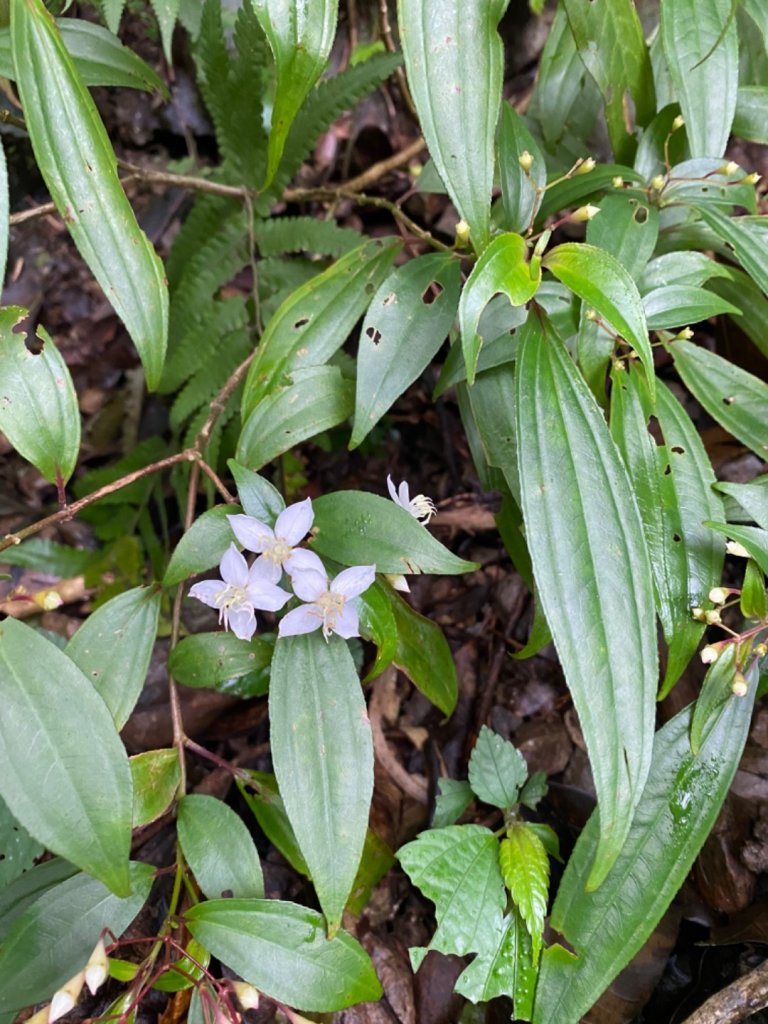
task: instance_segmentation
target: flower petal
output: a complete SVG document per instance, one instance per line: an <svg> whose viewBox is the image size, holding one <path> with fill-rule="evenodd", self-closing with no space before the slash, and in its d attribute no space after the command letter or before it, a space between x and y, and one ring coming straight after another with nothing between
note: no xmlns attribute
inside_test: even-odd
<svg viewBox="0 0 768 1024"><path fill-rule="evenodd" d="M278 635L282 637L309 633L319 628L323 622L323 613L316 605L307 604L293 610L286 614L279 623Z"/></svg>
<svg viewBox="0 0 768 1024"><path fill-rule="evenodd" d="M324 570L320 572L312 569L298 571L292 574L291 581L294 592L301 600L311 602L315 601L328 590L328 580Z"/></svg>
<svg viewBox="0 0 768 1024"><path fill-rule="evenodd" d="M248 550L257 553L263 552L276 536L271 528L253 517L243 514L237 515L228 515L227 517L234 534L241 545Z"/></svg>
<svg viewBox="0 0 768 1024"><path fill-rule="evenodd" d="M336 634L345 639L360 636L358 612L354 605L348 602L336 616L336 622L333 630Z"/></svg>
<svg viewBox="0 0 768 1024"><path fill-rule="evenodd" d="M248 600L256 610L276 611L282 608L293 595L263 578L257 575L253 581L249 581L246 591Z"/></svg>
<svg viewBox="0 0 768 1024"><path fill-rule="evenodd" d="M398 496L397 491L393 482L391 475L387 474L387 485L390 497L395 503L400 504Z"/></svg>
<svg viewBox="0 0 768 1024"><path fill-rule="evenodd" d="M238 551L235 545L232 543L221 559L220 568L222 579L228 584L240 587L245 586L248 581L248 567L245 559L242 554Z"/></svg>
<svg viewBox="0 0 768 1024"><path fill-rule="evenodd" d="M193 597L211 607L218 608L219 606L217 602L220 594L226 589L227 585L223 580L207 580L196 583L189 589L189 596Z"/></svg>
<svg viewBox="0 0 768 1024"><path fill-rule="evenodd" d="M251 567L251 574L255 571L256 575L274 584L278 583L282 575L282 571L279 565L265 555L259 555Z"/></svg>
<svg viewBox="0 0 768 1024"><path fill-rule="evenodd" d="M257 624L255 615L253 610L250 606L240 605L239 607L230 609L228 616L228 627L238 639L245 640L250 640L255 633Z"/></svg>
<svg viewBox="0 0 768 1024"><path fill-rule="evenodd" d="M398 490L399 498L399 502L405 510L409 510L410 502L410 493L408 484L405 480L401 482Z"/></svg>
<svg viewBox="0 0 768 1024"><path fill-rule="evenodd" d="M325 568L321 560L316 553L304 548L294 548L284 562L283 567L288 574L291 575L296 572L310 570L326 576Z"/></svg>
<svg viewBox="0 0 768 1024"><path fill-rule="evenodd" d="M367 566L355 566L344 570L332 581L330 590L336 593L341 594L348 598L357 596L369 588L374 581L376 568L374 564Z"/></svg>
<svg viewBox="0 0 768 1024"><path fill-rule="evenodd" d="M305 538L311 527L314 519L314 513L311 500L308 498L301 502L295 503L288 507L278 516L275 526L275 535L293 547Z"/></svg>

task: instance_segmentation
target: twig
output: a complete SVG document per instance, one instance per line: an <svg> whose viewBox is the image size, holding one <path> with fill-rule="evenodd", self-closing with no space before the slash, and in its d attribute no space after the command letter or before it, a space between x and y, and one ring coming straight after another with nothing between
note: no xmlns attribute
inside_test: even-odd
<svg viewBox="0 0 768 1024"><path fill-rule="evenodd" d="M343 187L348 190L357 192L363 191L392 171L407 165L426 148L426 142L420 137L399 152L374 164L355 178L350 179Z"/></svg>
<svg viewBox="0 0 768 1024"><path fill-rule="evenodd" d="M256 354L255 349L233 372L211 403L209 407L209 414L195 440L194 449L201 452L205 447L209 439L212 428L218 418L224 410L227 402L235 390L248 369Z"/></svg>
<svg viewBox="0 0 768 1024"><path fill-rule="evenodd" d="M724 989L712 996L686 1019L682 1024L737 1024L761 1009L768 1007L768 959L759 966L747 974L737 979Z"/></svg>
<svg viewBox="0 0 768 1024"><path fill-rule="evenodd" d="M117 161L120 168L127 172L126 177L120 180L124 183L138 181L149 184L165 185L210 193L219 196L242 200L252 198L253 194L247 187L230 185L195 176L185 175L143 167L122 161Z"/></svg>

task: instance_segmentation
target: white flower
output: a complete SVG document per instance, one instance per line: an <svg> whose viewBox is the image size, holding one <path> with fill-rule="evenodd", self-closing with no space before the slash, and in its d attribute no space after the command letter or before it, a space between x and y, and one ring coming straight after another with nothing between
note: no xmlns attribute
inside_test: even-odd
<svg viewBox="0 0 768 1024"><path fill-rule="evenodd" d="M321 627L326 641L333 632L346 639L360 635L358 612L352 599L361 594L371 586L375 578L375 565L353 567L343 570L331 583L319 557L312 552L306 552L306 565L292 575L292 582L295 593L302 601L309 602L287 613L279 625L279 636L289 636L309 633Z"/></svg>
<svg viewBox="0 0 768 1024"><path fill-rule="evenodd" d="M275 585L268 570L258 561L249 568L243 556L232 543L220 562L221 579L200 582L191 587L189 594L207 605L219 610L219 620L240 639L250 640L256 629L255 609L277 611L283 607L292 595Z"/></svg>
<svg viewBox="0 0 768 1024"><path fill-rule="evenodd" d="M420 494L411 499L408 483L404 480L396 490L390 474L387 478L387 485L390 496L393 501L404 509L420 522L424 524L428 523L437 510L433 501L424 495Z"/></svg>
<svg viewBox="0 0 768 1024"><path fill-rule="evenodd" d="M284 568L289 574L301 566L305 551L295 549L311 529L314 517L311 498L301 502L292 504L282 511L276 520L274 530L254 517L242 514L227 517L237 539L244 548L260 555L255 564L263 566L268 572L270 581L276 584L280 579Z"/></svg>

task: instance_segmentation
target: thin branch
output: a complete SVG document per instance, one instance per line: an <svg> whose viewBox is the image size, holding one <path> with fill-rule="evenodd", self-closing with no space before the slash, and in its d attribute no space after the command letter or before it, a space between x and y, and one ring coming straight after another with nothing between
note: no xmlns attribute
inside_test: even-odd
<svg viewBox="0 0 768 1024"><path fill-rule="evenodd" d="M685 1020L682 1024L738 1024L758 1011L768 1007L768 959L759 966L747 974L737 979L724 989L714 995Z"/></svg>
<svg viewBox="0 0 768 1024"><path fill-rule="evenodd" d="M256 354L255 349L235 370L211 403L209 409L209 414L195 440L194 449L202 453L209 439L214 424L224 410L229 399L246 373Z"/></svg>
<svg viewBox="0 0 768 1024"><path fill-rule="evenodd" d="M121 179L124 184L133 181L137 181L152 185L164 185L209 193L214 195L243 200L253 197L253 193L247 187L230 185L191 175L183 175L139 166L120 160L117 165L126 172L126 177Z"/></svg>
<svg viewBox="0 0 768 1024"><path fill-rule="evenodd" d="M392 171L407 165L426 148L426 142L420 137L399 152L374 164L355 178L350 179L343 187L348 190L358 192L363 191ZM287 199L287 193L283 197Z"/></svg>

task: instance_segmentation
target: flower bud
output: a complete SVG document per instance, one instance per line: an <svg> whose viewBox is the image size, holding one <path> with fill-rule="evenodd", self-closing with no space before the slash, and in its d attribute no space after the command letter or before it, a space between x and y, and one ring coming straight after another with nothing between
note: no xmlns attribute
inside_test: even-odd
<svg viewBox="0 0 768 1024"><path fill-rule="evenodd" d="M694 607L691 609L691 613L694 620L701 621L705 621L705 612L703 608L699 607Z"/></svg>
<svg viewBox="0 0 768 1024"><path fill-rule="evenodd" d="M624 184L624 180L622 176L618 175L612 178L612 186L617 189L623 188Z"/></svg>
<svg viewBox="0 0 768 1024"><path fill-rule="evenodd" d="M709 591L708 598L712 603L721 605L725 603L729 596L730 592L728 589L721 587L714 587Z"/></svg>
<svg viewBox="0 0 768 1024"><path fill-rule="evenodd" d="M457 247L462 247L468 244L470 236L470 228L467 222L462 219L456 224L455 233L455 242Z"/></svg>
<svg viewBox="0 0 768 1024"><path fill-rule="evenodd" d="M58 609L63 604L63 600L60 594L56 590L50 589L37 592L31 597L35 604L45 611L52 611Z"/></svg>
<svg viewBox="0 0 768 1024"><path fill-rule="evenodd" d="M761 658L765 656L768 651L768 646L765 642L761 642L754 647L754 653L757 657Z"/></svg>
<svg viewBox="0 0 768 1024"><path fill-rule="evenodd" d="M48 1012L48 1024L52 1024L61 1017L70 1012L75 1007L83 986L86 972L81 971L54 993Z"/></svg>
<svg viewBox="0 0 768 1024"><path fill-rule="evenodd" d="M659 174L652 178L650 184L653 189L660 192L664 189L666 183L665 179L663 175Z"/></svg>
<svg viewBox="0 0 768 1024"><path fill-rule="evenodd" d="M733 161L728 161L727 163L718 169L717 173L723 175L733 175L740 169L738 164Z"/></svg>
<svg viewBox="0 0 768 1024"><path fill-rule="evenodd" d="M534 163L534 157L528 150L524 150L518 158L519 165L526 174L529 173Z"/></svg>
<svg viewBox="0 0 768 1024"><path fill-rule="evenodd" d="M734 677L731 688L733 695L737 697L743 697L747 694L749 686L745 676L741 671L737 670Z"/></svg>
<svg viewBox="0 0 768 1024"><path fill-rule="evenodd" d="M243 981L234 981L232 985L238 1001L243 1010L257 1009L259 1006L259 993L257 989L248 983Z"/></svg>
<svg viewBox="0 0 768 1024"><path fill-rule="evenodd" d="M693 338L694 334L693 330L689 327L685 327L675 335L675 340L689 340Z"/></svg>
<svg viewBox="0 0 768 1024"><path fill-rule="evenodd" d="M588 308L584 314L585 318L589 321L594 321L598 319L598 315L596 310L592 308Z"/></svg>
<svg viewBox="0 0 768 1024"><path fill-rule="evenodd" d="M738 557L749 558L750 554L747 550L741 543L734 541L726 541L726 552L730 555Z"/></svg>
<svg viewBox="0 0 768 1024"><path fill-rule="evenodd" d="M101 986L107 979L109 971L109 966L103 939L100 938L87 963L85 969L85 984L93 996Z"/></svg>
<svg viewBox="0 0 768 1024"><path fill-rule="evenodd" d="M761 175L753 172L743 177L741 184L756 185L761 179Z"/></svg>
<svg viewBox="0 0 768 1024"><path fill-rule="evenodd" d="M711 664L715 662L719 656L721 652L719 647L715 645L707 645L702 650L700 655L701 661L705 664Z"/></svg>
<svg viewBox="0 0 768 1024"><path fill-rule="evenodd" d="M578 208L572 213L568 219L572 222L576 223L589 221L597 214L600 212L600 207L589 204Z"/></svg>
<svg viewBox="0 0 768 1024"><path fill-rule="evenodd" d="M678 130L685 125L685 121L683 115L677 115L674 119L671 125L671 131L673 132Z"/></svg>
<svg viewBox="0 0 768 1024"><path fill-rule="evenodd" d="M389 583L395 590L406 593L411 591L405 576L401 574L390 574L384 574Z"/></svg>
<svg viewBox="0 0 768 1024"><path fill-rule="evenodd" d="M591 172L596 167L596 161L592 157L588 157L581 162L576 171L576 174L585 174Z"/></svg>
<svg viewBox="0 0 768 1024"><path fill-rule="evenodd" d="M721 616L719 610L708 610L704 612L704 621L709 625L716 625L721 623Z"/></svg>

